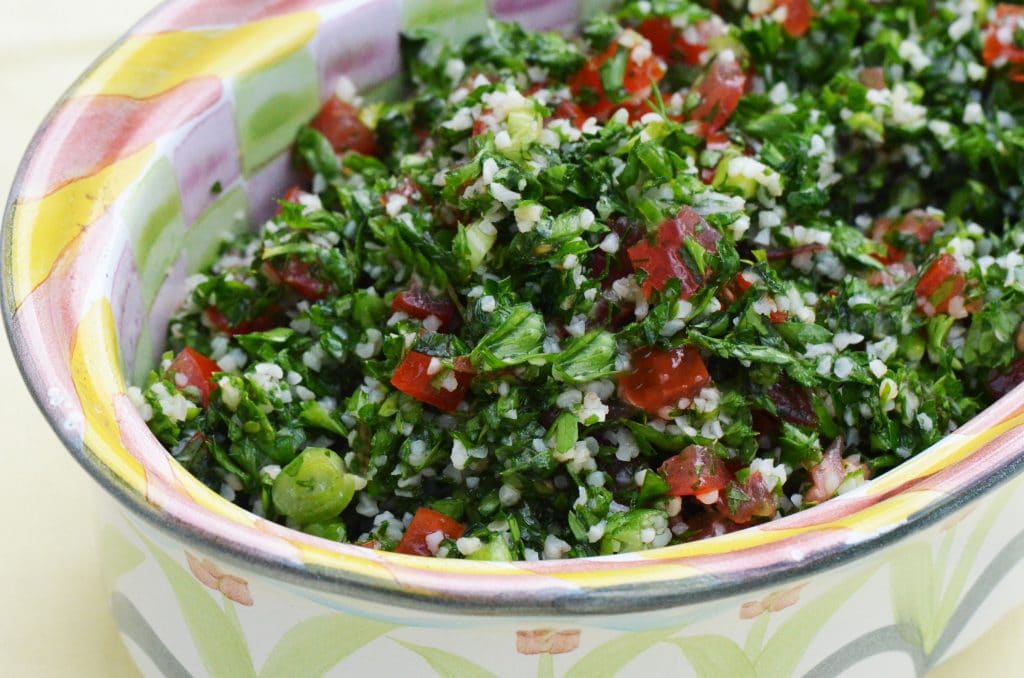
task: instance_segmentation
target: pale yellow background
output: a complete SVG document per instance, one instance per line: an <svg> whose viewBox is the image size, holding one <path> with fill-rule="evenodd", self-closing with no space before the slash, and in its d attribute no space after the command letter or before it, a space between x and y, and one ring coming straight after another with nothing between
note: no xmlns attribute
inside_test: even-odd
<svg viewBox="0 0 1024 678"><path fill-rule="evenodd" d="M6 341L0 341L0 443L5 481L0 489L0 515L5 519L0 550L0 676L39 676L112 677L136 675L129 658L119 641L101 590L94 536L96 486L64 450L29 397L15 366ZM21 155L37 125L65 89L84 68L155 3L144 0L3 0L0 23L0 190L6 195ZM1024 646L1019 637L1024 621L1023 609L1003 620L1000 632L992 633L935 672L935 676L988 676L1021 675L1024 665Z"/></svg>

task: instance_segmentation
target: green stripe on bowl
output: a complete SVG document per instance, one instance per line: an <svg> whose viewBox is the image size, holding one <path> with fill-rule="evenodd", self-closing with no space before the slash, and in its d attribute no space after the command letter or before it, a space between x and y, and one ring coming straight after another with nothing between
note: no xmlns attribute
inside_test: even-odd
<svg viewBox="0 0 1024 678"><path fill-rule="evenodd" d="M246 193L241 186L237 186L224 193L200 215L185 235L187 263L187 270L189 274L204 270L214 263L221 245L225 239L232 238L239 233L248 229L248 202Z"/></svg>
<svg viewBox="0 0 1024 678"><path fill-rule="evenodd" d="M319 90L319 74L312 56L304 49L266 69L240 77L234 84L236 126L238 130L243 173L248 176L278 155L291 145L298 129L315 115L320 105Z"/></svg>
<svg viewBox="0 0 1024 678"><path fill-rule="evenodd" d="M185 232L180 197L174 170L168 158L162 158L153 165L139 181L126 201L122 217L125 223L133 226L129 236L137 269L140 273L140 282L144 308L148 310L171 266L179 254Z"/></svg>
<svg viewBox="0 0 1024 678"><path fill-rule="evenodd" d="M402 16L401 25L403 31L420 30L434 31L451 39L461 41L485 29L488 12L486 0L454 0L450 2L439 2L435 0L405 0L402 4Z"/></svg>

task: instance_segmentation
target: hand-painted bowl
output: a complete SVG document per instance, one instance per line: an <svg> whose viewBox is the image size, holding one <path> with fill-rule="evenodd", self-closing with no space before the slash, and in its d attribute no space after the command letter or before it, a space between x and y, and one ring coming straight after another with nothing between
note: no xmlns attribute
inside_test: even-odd
<svg viewBox="0 0 1024 678"><path fill-rule="evenodd" d="M185 277L209 264L223 235L266 218L292 178L287 148L298 126L313 115L343 73L372 98L398 95L399 32L427 26L460 36L481 29L488 13L536 28L568 29L603 3L586 0L221 0L171 0L149 15L82 77L46 120L24 160L10 201L3 230L3 302L9 335L35 398L68 448L111 498L100 541L114 614L132 654L146 672L178 676L306 675L334 669L462 675L602 675L671 667L674 673L738 676L834 675L843 671L922 672L963 649L1009 614L1019 619L1024 599L1018 566L1024 553L1022 466L1024 462L1024 388L1014 392L929 450L857 491L795 516L716 539L642 553L573 561L486 563L408 557L323 541L267 522L230 504L191 477L169 457L130 404L124 386L146 374L161 351L168 318L183 297Z"/></svg>

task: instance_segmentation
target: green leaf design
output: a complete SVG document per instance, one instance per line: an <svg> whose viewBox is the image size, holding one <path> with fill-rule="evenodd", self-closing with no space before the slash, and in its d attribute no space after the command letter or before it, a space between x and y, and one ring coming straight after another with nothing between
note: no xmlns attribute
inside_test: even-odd
<svg viewBox="0 0 1024 678"><path fill-rule="evenodd" d="M119 579L125 574L139 566L145 559L145 554L114 528L107 526L101 529L99 537L99 549L104 566L104 572L111 584Z"/></svg>
<svg viewBox="0 0 1024 678"><path fill-rule="evenodd" d="M921 647L927 653L935 639L930 632L940 595L942 572L936 572L929 542L922 540L903 547L894 553L890 567L890 593L894 609L895 620L906 640Z"/></svg>
<svg viewBox="0 0 1024 678"><path fill-rule="evenodd" d="M284 634L274 648L260 672L260 678L282 678L299 675L308 676L320 676L351 654L396 626L346 614L332 614L312 618L297 624Z"/></svg>
<svg viewBox="0 0 1024 678"><path fill-rule="evenodd" d="M1014 496L1012 492L1001 492L991 498L989 506L974 528L950 577L938 609L936 622L940 633L949 622L964 592L969 574L975 563L981 547L999 516L1003 512L1010 500ZM956 531L951 529L950 535Z"/></svg>
<svg viewBox="0 0 1024 678"><path fill-rule="evenodd" d="M539 656L538 662L537 677L540 678L554 678L554 667L553 656L549 653L544 653Z"/></svg>
<svg viewBox="0 0 1024 678"><path fill-rule="evenodd" d="M584 656L566 672L565 678L587 678L597 675L611 675L619 671L645 651L679 630L677 627L644 632L630 633L617 637L599 646Z"/></svg>
<svg viewBox="0 0 1024 678"><path fill-rule="evenodd" d="M879 565L873 565L840 583L811 602L800 606L794 615L783 623L767 643L754 664L758 676L784 676L793 675L796 667L829 618L873 576Z"/></svg>
<svg viewBox="0 0 1024 678"><path fill-rule="evenodd" d="M750 660L756 662L762 651L764 646L765 635L769 624L770 618L770 614L760 614L753 624L748 634L747 640L744 645L744 652Z"/></svg>
<svg viewBox="0 0 1024 678"><path fill-rule="evenodd" d="M469 660L454 654L435 648L418 645L392 638L397 643L420 656L436 671L439 676L457 676L461 678L494 678L496 674Z"/></svg>
<svg viewBox="0 0 1024 678"><path fill-rule="evenodd" d="M746 653L731 639L721 636L691 636L693 637L676 638L669 641L679 647L696 672L699 678L716 678L720 676L728 676L732 678L756 678L758 674Z"/></svg>
<svg viewBox="0 0 1024 678"><path fill-rule="evenodd" d="M233 611L230 615L216 602L214 596L186 569L144 536L140 534L170 583L195 645L210 676L217 678L241 678L256 675L246 640L242 635ZM226 601L224 606L231 607L233 603Z"/></svg>

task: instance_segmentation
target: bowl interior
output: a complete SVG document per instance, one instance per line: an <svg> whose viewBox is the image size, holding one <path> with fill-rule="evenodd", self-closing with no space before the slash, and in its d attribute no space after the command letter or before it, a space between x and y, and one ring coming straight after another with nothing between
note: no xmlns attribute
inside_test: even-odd
<svg viewBox="0 0 1024 678"><path fill-rule="evenodd" d="M1018 389L932 449L856 491L799 515L717 539L648 552L577 561L504 564L418 559L322 541L268 522L232 505L191 477L167 455L126 398L125 385L142 380L160 355L169 317L184 297L187 277L210 264L223 238L271 216L277 195L296 181L287 150L298 127L313 116L342 74L352 80L369 100L399 95L399 36L401 31L428 27L458 38L483 29L488 15L520 21L529 28L567 31L609 3L595 0L463 0L444 4L425 0L292 0L277 2L170 0L143 20L80 79L43 124L23 163L8 206L3 239L5 317L19 362L41 408L79 461L129 508L191 540L285 575L365 595L385 594L468 605L511 599L529 609L589 609L635 608L659 599L706 597L800 573L840 554L872 548L949 510L1015 471L1021 460L1022 390Z"/></svg>

